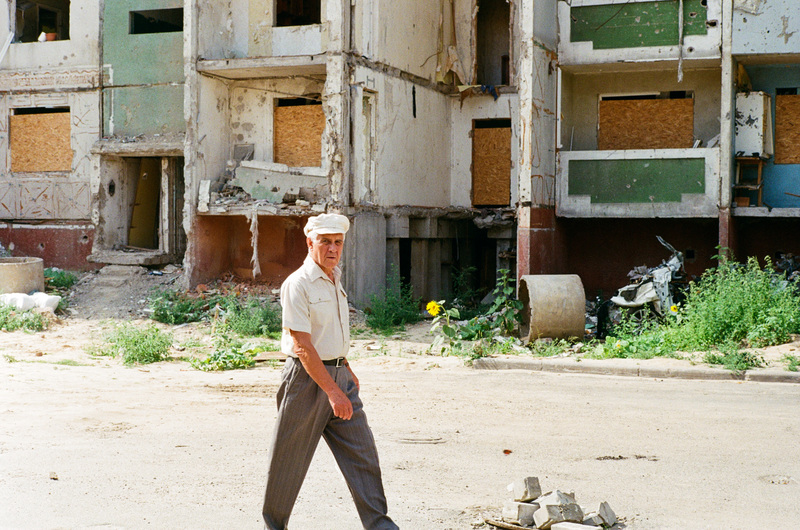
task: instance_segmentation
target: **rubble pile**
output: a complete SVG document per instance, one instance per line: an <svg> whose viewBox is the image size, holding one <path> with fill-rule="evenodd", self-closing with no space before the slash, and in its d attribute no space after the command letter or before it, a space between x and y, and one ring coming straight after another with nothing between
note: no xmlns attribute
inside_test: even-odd
<svg viewBox="0 0 800 530"><path fill-rule="evenodd" d="M576 502L574 492L565 493L557 490L543 494L537 477L527 477L511 483L507 488L513 495L513 500L506 502L502 512L502 519L506 526L487 519L487 523L504 528L518 527L557 530L576 530L592 528L612 528L617 521L616 515L607 502L603 502L596 511L587 512Z"/></svg>

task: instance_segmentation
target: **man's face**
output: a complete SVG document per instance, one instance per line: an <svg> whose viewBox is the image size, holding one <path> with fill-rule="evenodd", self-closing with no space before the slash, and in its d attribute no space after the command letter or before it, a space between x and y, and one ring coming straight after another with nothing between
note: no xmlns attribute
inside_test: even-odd
<svg viewBox="0 0 800 530"><path fill-rule="evenodd" d="M312 238L307 238L307 243L312 259L327 272L337 266L340 262L344 240L344 235L340 233L338 234L322 234Z"/></svg>

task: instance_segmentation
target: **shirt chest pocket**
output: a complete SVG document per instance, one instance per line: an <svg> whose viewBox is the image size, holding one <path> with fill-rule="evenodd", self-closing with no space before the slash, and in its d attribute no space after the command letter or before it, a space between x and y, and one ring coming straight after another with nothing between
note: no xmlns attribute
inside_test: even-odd
<svg viewBox="0 0 800 530"><path fill-rule="evenodd" d="M330 323L337 316L337 305L332 293L321 291L323 292L314 292L309 294L309 312L312 323L319 325L324 325Z"/></svg>

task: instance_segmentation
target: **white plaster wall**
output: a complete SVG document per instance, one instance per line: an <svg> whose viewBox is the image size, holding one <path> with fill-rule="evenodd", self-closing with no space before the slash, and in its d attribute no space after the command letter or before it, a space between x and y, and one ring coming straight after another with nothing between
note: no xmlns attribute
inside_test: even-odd
<svg viewBox="0 0 800 530"><path fill-rule="evenodd" d="M248 0L219 0L214 2L196 2L198 13L198 50L199 56L205 59L216 59L246 57L247 44Z"/></svg>
<svg viewBox="0 0 800 530"><path fill-rule="evenodd" d="M376 95L377 121L376 146L376 202L382 206L407 205L429 207L446 207L450 205L450 101L446 95L416 85L416 119L412 114L412 89L415 85L407 81L358 67L353 75L357 84L374 88ZM363 130L360 113L355 115L354 132Z"/></svg>
<svg viewBox="0 0 800 530"><path fill-rule="evenodd" d="M461 108L459 98L449 98L451 117L451 167L450 188L451 206L471 207L472 170L472 137L473 120L501 118L510 118L512 131L511 144L511 158L512 162L511 179L511 205L518 201L518 166L514 163L519 157L518 118L518 99L516 94L502 94L496 102L491 96L468 97Z"/></svg>
<svg viewBox="0 0 800 530"><path fill-rule="evenodd" d="M543 43L545 47L555 50L557 45L558 39L557 6L557 0L536 0L534 3L534 28L533 33L535 38Z"/></svg>
<svg viewBox="0 0 800 530"><path fill-rule="evenodd" d="M564 150L569 150L571 137L573 138L572 150L597 150L597 135L599 95L618 95L652 93L671 91L694 91L694 138L703 140L703 145L707 145L708 141L720 133L719 114L721 73L716 68L707 70L685 70L683 83L678 83L674 70L631 73L588 74L575 74L563 73L562 112L564 117L561 129L561 142Z"/></svg>
<svg viewBox="0 0 800 530"><path fill-rule="evenodd" d="M229 129L230 111L229 92L225 84L217 80L198 75L199 89L196 136L197 140L195 166L192 171L196 185L202 179L215 179L223 173L231 153L231 149ZM197 197L186 197L187 202L194 204Z"/></svg>
<svg viewBox="0 0 800 530"><path fill-rule="evenodd" d="M273 162L273 119L274 99L299 97L305 95L322 93L325 81L306 78L293 79L283 78L262 80L255 79L233 83L230 88L230 118L227 143L232 148L234 144L250 143L254 144L254 161Z"/></svg>
<svg viewBox="0 0 800 530"><path fill-rule="evenodd" d="M69 68L99 65L99 33L100 29L99 2L95 0L72 0L70 10L70 40L45 42L21 43L12 43L6 56L0 64L1 69L33 70L39 68ZM0 46L5 42L9 34L11 9L8 3L6 9L0 9Z"/></svg>
<svg viewBox="0 0 800 530"><path fill-rule="evenodd" d="M434 79L437 64L438 34L443 1L393 0L374 0L374 8L378 11L377 40L375 54L375 60L427 79Z"/></svg>
<svg viewBox="0 0 800 530"><path fill-rule="evenodd" d="M800 7L797 0L734 0L732 44L732 54L759 54L772 53L776 54L793 53L800 53Z"/></svg>

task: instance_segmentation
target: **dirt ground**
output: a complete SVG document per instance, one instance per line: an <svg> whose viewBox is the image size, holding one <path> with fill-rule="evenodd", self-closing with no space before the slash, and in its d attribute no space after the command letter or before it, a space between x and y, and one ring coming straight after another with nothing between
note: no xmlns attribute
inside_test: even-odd
<svg viewBox="0 0 800 530"><path fill-rule="evenodd" d="M485 517L499 517L509 481L529 475L538 476L545 490L574 491L580 504L590 510L607 500L622 519L622 528L789 528L800 522L800 462L796 457L800 428L800 385L730 381L689 381L520 371L479 371L465 366L459 358L426 355L431 340L425 322L389 339L356 332L350 356L362 383L362 396L379 448L391 514L403 529L483 529ZM275 416L274 394L281 371L267 361L250 370L209 373L197 371L181 360L125 368L118 359L90 357L85 347L97 342L116 321L142 318L149 289L176 282L179 269L159 276L111 270L86 276L70 301L71 315L40 333L0 333L0 528L213 528L228 529L261 528L259 517L269 439ZM324 443L318 451L293 514L292 528L342 530L360 527L348 491ZM207 324L172 327L176 358L202 354L211 340ZM796 352L796 342L765 353L776 362L784 352Z"/></svg>

